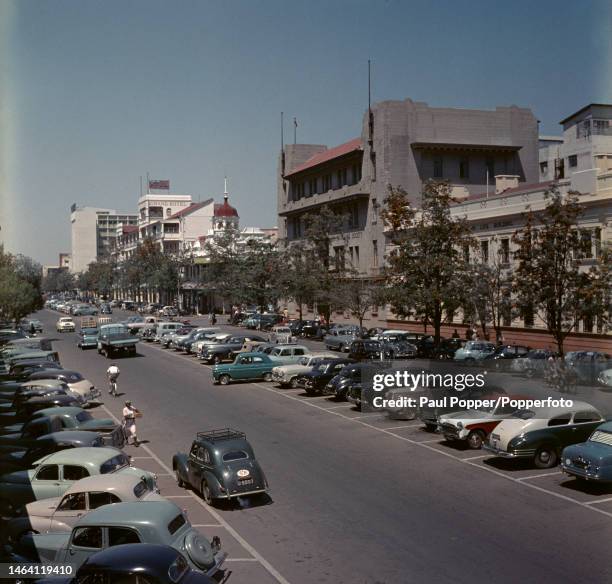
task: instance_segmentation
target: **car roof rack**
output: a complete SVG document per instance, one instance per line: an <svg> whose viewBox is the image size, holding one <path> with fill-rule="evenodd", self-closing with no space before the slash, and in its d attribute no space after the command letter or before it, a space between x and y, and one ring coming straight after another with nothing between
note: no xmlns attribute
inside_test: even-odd
<svg viewBox="0 0 612 584"><path fill-rule="evenodd" d="M224 428L226 429L213 430L202 432L197 432L197 438L211 442L217 442L225 440L236 439L246 439L246 434L242 432L228 428Z"/></svg>

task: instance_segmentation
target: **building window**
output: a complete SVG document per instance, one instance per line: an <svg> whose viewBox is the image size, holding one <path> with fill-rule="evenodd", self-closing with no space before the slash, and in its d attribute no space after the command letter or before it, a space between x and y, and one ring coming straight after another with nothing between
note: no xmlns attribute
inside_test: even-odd
<svg viewBox="0 0 612 584"><path fill-rule="evenodd" d="M592 233L593 233L592 237L594 245L594 254L596 258L601 257L601 228L595 228Z"/></svg>
<svg viewBox="0 0 612 584"><path fill-rule="evenodd" d="M373 224L377 224L378 220L379 207L378 204L377 199L372 199L372 206L371 223Z"/></svg>
<svg viewBox="0 0 612 584"><path fill-rule="evenodd" d="M610 120L593 120L592 133L598 135L605 135L609 136L612 135L612 124Z"/></svg>
<svg viewBox="0 0 612 584"><path fill-rule="evenodd" d="M489 261L489 244L488 240L482 240L480 243L481 254L481 258L484 263L488 263Z"/></svg>
<svg viewBox="0 0 612 584"><path fill-rule="evenodd" d="M506 264L510 262L510 256L509 239L505 238L501 240L500 250L500 254L502 263Z"/></svg>
<svg viewBox="0 0 612 584"><path fill-rule="evenodd" d="M528 303L523 309L523 318L525 327L534 327L534 310L532 305Z"/></svg>
<svg viewBox="0 0 612 584"><path fill-rule="evenodd" d="M357 266L359 266L360 261L360 257L359 246L355 246L354 248L355 264Z"/></svg>
<svg viewBox="0 0 612 584"><path fill-rule="evenodd" d="M353 184L356 184L360 182L361 178L361 164L354 164L352 168L352 172Z"/></svg>
<svg viewBox="0 0 612 584"><path fill-rule="evenodd" d="M561 158L559 159L555 159L555 180L563 179L564 177L564 160L565 159Z"/></svg>
<svg viewBox="0 0 612 584"><path fill-rule="evenodd" d="M323 192L327 192L332 189L331 188L331 175L328 174L323 176L322 183L323 181L323 186L322 190Z"/></svg>
<svg viewBox="0 0 612 584"><path fill-rule="evenodd" d="M441 156L435 156L433 159L433 177L436 178L442 178L443 176L443 161Z"/></svg>
<svg viewBox="0 0 612 584"><path fill-rule="evenodd" d="M570 168L574 168L577 167L577 155L570 155L568 158L568 165Z"/></svg>
<svg viewBox="0 0 612 584"><path fill-rule="evenodd" d="M486 171L487 175L487 180L490 182L494 180L495 174L495 164L493 159L487 159L485 162Z"/></svg>
<svg viewBox="0 0 612 584"><path fill-rule="evenodd" d="M345 250L344 246L335 246L334 249L334 257L335 267L337 271L344 270L345 268Z"/></svg>
<svg viewBox="0 0 612 584"><path fill-rule="evenodd" d="M583 138L590 138L591 134L591 120L585 120L576 124L576 136L578 139Z"/></svg>
<svg viewBox="0 0 612 584"><path fill-rule="evenodd" d="M378 247L377 240L373 240L372 243L373 264L373 268L378 268Z"/></svg>
<svg viewBox="0 0 612 584"><path fill-rule="evenodd" d="M546 161L540 163L540 173L544 175L546 175L548 171L548 162Z"/></svg>
<svg viewBox="0 0 612 584"><path fill-rule="evenodd" d="M593 258L593 249L592 234L591 230L580 230L580 248L581 254L580 254L583 259L589 259Z"/></svg>
<svg viewBox="0 0 612 584"><path fill-rule="evenodd" d="M460 161L459 166L459 174L460 178L467 179L469 179L469 161L466 159L464 159Z"/></svg>
<svg viewBox="0 0 612 584"><path fill-rule="evenodd" d="M358 205L354 203L349 206L349 213L348 222L349 228L355 228L359 227L359 210Z"/></svg>
<svg viewBox="0 0 612 584"><path fill-rule="evenodd" d="M317 180L316 178L309 180L309 194L312 195L317 194Z"/></svg>

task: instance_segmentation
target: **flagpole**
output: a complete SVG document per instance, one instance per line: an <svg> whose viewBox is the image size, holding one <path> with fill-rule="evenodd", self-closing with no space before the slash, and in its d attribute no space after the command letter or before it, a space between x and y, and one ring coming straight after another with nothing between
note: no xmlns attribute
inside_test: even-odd
<svg viewBox="0 0 612 584"><path fill-rule="evenodd" d="M147 184L147 194L150 194L150 184L149 173L148 170L146 174Z"/></svg>
<svg viewBox="0 0 612 584"><path fill-rule="evenodd" d="M296 145L297 139L296 140L297 133L297 129L298 123L297 125L297 120L294 116L294 145Z"/></svg>

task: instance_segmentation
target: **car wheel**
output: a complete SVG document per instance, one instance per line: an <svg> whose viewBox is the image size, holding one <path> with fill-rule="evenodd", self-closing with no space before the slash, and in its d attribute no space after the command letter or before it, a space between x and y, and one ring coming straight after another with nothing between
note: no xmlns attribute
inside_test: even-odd
<svg viewBox="0 0 612 584"><path fill-rule="evenodd" d="M544 469L551 468L557 465L558 459L558 455L556 449L553 447L546 446L541 448L537 451L534 459L534 463L537 468Z"/></svg>
<svg viewBox="0 0 612 584"><path fill-rule="evenodd" d="M435 424L425 422L425 427L428 432L435 432L437 428L437 425Z"/></svg>
<svg viewBox="0 0 612 584"><path fill-rule="evenodd" d="M297 389L299 386L299 382L297 377L293 377L290 381L290 384L289 384L292 389Z"/></svg>
<svg viewBox="0 0 612 584"><path fill-rule="evenodd" d="M272 381L272 374L269 372L268 372L263 375L263 380L266 382L268 382Z"/></svg>
<svg viewBox="0 0 612 584"><path fill-rule="evenodd" d="M180 487L185 487L185 483L184 482L180 477L179 471L177 467L175 470L175 476L177 484Z"/></svg>
<svg viewBox="0 0 612 584"><path fill-rule="evenodd" d="M483 432L479 430L474 430L468 435L467 442L470 449L480 449L484 441L485 436Z"/></svg>
<svg viewBox="0 0 612 584"><path fill-rule="evenodd" d="M223 375L220 375L218 380L221 385L228 385L230 382L230 376L226 374L221 374Z"/></svg>
<svg viewBox="0 0 612 584"><path fill-rule="evenodd" d="M201 488L201 494L203 499L208 505L212 505L213 501L212 494L208 485L206 481L202 481Z"/></svg>

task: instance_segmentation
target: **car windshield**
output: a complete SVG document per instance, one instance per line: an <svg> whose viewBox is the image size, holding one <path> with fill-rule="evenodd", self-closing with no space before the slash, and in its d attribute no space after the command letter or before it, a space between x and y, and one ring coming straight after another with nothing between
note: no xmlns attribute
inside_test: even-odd
<svg viewBox="0 0 612 584"><path fill-rule="evenodd" d="M68 383L75 383L83 380L82 374L74 372L69 373L63 372L62 374L58 376L58 378L64 380Z"/></svg>
<svg viewBox="0 0 612 584"><path fill-rule="evenodd" d="M81 412L80 412L75 416L77 421L81 422L85 422L93 419L93 417L89 412L83 411Z"/></svg>
<svg viewBox="0 0 612 584"><path fill-rule="evenodd" d="M125 453L121 453L109 459L101 465L100 470L100 474L106 474L114 472L120 469L129 465L129 458Z"/></svg>
<svg viewBox="0 0 612 584"><path fill-rule="evenodd" d="M223 454L223 461L227 462L232 461L244 459L248 458L248 456L246 452L242 451L230 451Z"/></svg>
<svg viewBox="0 0 612 584"><path fill-rule="evenodd" d="M524 420L529 419L535 416L536 415L534 411L527 409L520 409L518 410L512 414L512 418L513 417L519 418Z"/></svg>
<svg viewBox="0 0 612 584"><path fill-rule="evenodd" d="M590 439L591 442L595 442L605 444L612 447L612 433L604 430L596 430L592 435Z"/></svg>
<svg viewBox="0 0 612 584"><path fill-rule="evenodd" d="M97 335L98 333L98 329L94 328L87 328L82 330L82 334L87 335Z"/></svg>

